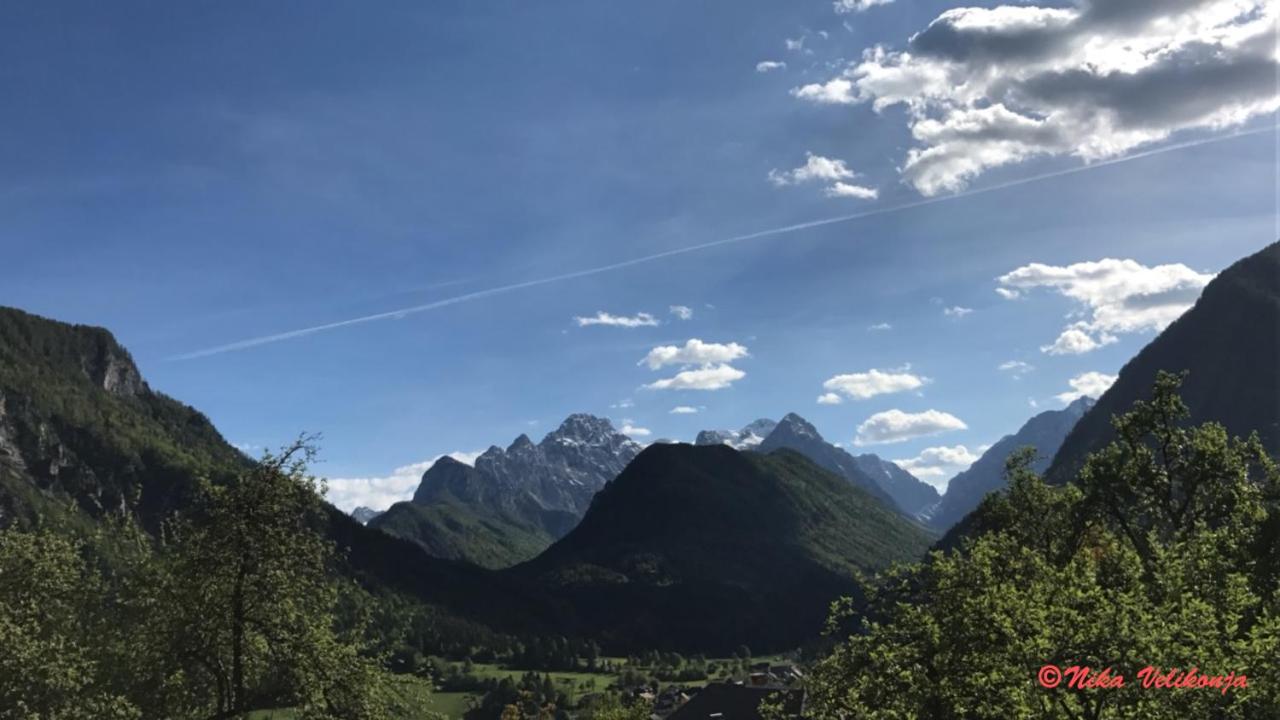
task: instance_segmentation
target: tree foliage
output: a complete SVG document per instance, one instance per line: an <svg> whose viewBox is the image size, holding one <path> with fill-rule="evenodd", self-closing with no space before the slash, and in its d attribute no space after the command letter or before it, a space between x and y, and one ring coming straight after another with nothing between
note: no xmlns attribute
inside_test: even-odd
<svg viewBox="0 0 1280 720"><path fill-rule="evenodd" d="M934 553L924 562L884 574L870 588L860 631L839 642L810 677L808 711L814 718L1136 718L1159 717L1270 718L1280 713L1280 613L1277 604L1277 528L1280 524L1280 474L1256 438L1231 440L1219 424L1185 427L1186 408L1178 396L1179 376L1161 374L1152 397L1116 419L1117 441L1089 459L1073 485L1052 488L1027 468L1027 454L1010 461L1008 493L989 497L978 511L980 532L951 554ZM1147 666L1212 675L1247 674L1249 687L1228 690L1143 688L1138 672ZM1076 689L1063 682L1053 690L1040 686L1036 673L1044 666L1105 668L1126 678L1122 689ZM848 618L835 612L829 626L839 628Z"/></svg>
<svg viewBox="0 0 1280 720"><path fill-rule="evenodd" d="M387 718L391 697L385 673L361 640L359 603L347 603L346 622L339 622L339 590L332 545L321 536L322 508L316 481L305 472L314 450L301 439L277 455L268 455L228 483L202 482L191 513L167 523L159 543L135 527L104 527L100 536L79 545L52 530L0 532L0 718L240 718L257 709L293 706L302 718ZM359 596L363 590L343 587L345 596Z"/></svg>

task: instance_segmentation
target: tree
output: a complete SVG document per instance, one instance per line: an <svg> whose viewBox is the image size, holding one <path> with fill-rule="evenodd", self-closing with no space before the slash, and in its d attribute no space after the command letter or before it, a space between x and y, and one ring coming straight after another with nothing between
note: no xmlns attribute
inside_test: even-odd
<svg viewBox="0 0 1280 720"><path fill-rule="evenodd" d="M1177 395L1179 377L1161 374L1151 398L1115 420L1119 440L1088 459L1075 484L1053 488L1029 470L1027 454L1014 456L1008 469L1009 492L985 499L973 524L982 530L949 554L934 552L925 562L887 572L868 587L860 632L845 638L810 673L807 711L813 718L1121 718L1166 717L1268 718L1280 713L1280 608L1277 604L1275 530L1280 522L1280 474L1256 438L1231 440L1216 423L1185 428L1186 409ZM1202 674L1247 673L1248 688L1165 691L1143 688L1137 673L1148 665L1166 670L1199 668ZM1037 682L1037 671L1044 666L1107 668L1125 677L1125 687L1106 690L1046 689ZM846 618L837 612L829 626L839 628Z"/></svg>
<svg viewBox="0 0 1280 720"><path fill-rule="evenodd" d="M96 633L109 627L108 619L103 614L106 598L101 581L85 562L80 545L46 531L25 532L14 529L0 530L0 719L55 718L62 720L126 719L139 717L138 709L109 684L101 650L104 639Z"/></svg>
<svg viewBox="0 0 1280 720"><path fill-rule="evenodd" d="M169 658L177 659L177 671L198 689L192 698L212 718L239 717L252 710L286 705L299 707L303 717L381 718L387 710L381 671L354 647L338 638L333 628L337 591L329 573L334 558L332 547L319 533L324 521L318 483L305 470L315 451L304 437L275 455L267 454L246 472L227 484L202 483L200 503L191 517L172 526L162 587L164 615L156 630Z"/></svg>

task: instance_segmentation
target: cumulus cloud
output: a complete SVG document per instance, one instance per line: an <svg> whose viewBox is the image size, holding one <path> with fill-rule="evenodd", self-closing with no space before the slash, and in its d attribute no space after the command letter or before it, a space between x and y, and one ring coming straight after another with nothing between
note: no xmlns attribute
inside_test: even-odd
<svg viewBox="0 0 1280 720"><path fill-rule="evenodd" d="M862 12L876 6L890 4L895 0L835 0L833 3L834 9L837 14L847 14L851 13Z"/></svg>
<svg viewBox="0 0 1280 720"><path fill-rule="evenodd" d="M867 399L878 395L915 390L930 382L929 378L916 375L908 371L910 367L901 369L884 371L873 369L863 372L844 374L834 376L823 383L824 390L858 400Z"/></svg>
<svg viewBox="0 0 1280 720"><path fill-rule="evenodd" d="M427 460L398 467L385 476L348 478L331 478L326 481L328 488L325 499L347 513L362 505L375 510L383 510L398 502L410 499L420 482L423 474L444 455L440 455ZM449 457L469 465L473 464L481 452L448 452Z"/></svg>
<svg viewBox="0 0 1280 720"><path fill-rule="evenodd" d="M1098 398L1116 381L1117 376L1091 371L1076 376L1070 379L1068 383L1072 390L1054 396L1064 404L1068 404L1082 397Z"/></svg>
<svg viewBox="0 0 1280 720"><path fill-rule="evenodd" d="M972 308L957 306L952 306L944 309L943 314L948 317L957 318L962 318L974 312Z"/></svg>
<svg viewBox="0 0 1280 720"><path fill-rule="evenodd" d="M1019 360L1011 360L997 365L997 369L1002 372L1006 372L1014 378L1019 379L1024 375L1034 370L1034 366Z"/></svg>
<svg viewBox="0 0 1280 720"><path fill-rule="evenodd" d="M669 312L681 320L691 320L694 314L693 309L687 306L679 305L673 305L669 307Z"/></svg>
<svg viewBox="0 0 1280 720"><path fill-rule="evenodd" d="M930 447L922 450L916 457L892 460L893 462L923 481L933 485L944 491L950 479L970 466L980 458L982 450L971 451L964 445Z"/></svg>
<svg viewBox="0 0 1280 720"><path fill-rule="evenodd" d="M767 60L765 61L761 61L756 64L755 68L757 73L767 73L776 70L781 70L786 69L787 65L785 61L775 61Z"/></svg>
<svg viewBox="0 0 1280 720"><path fill-rule="evenodd" d="M573 319L579 327L598 325L630 328L660 325L658 321L652 314L642 312L632 316L616 316L599 310L594 316L586 317L578 316Z"/></svg>
<svg viewBox="0 0 1280 720"><path fill-rule="evenodd" d="M1028 264L998 278L999 286L1019 292L1026 292L1036 288L1048 288L1074 301L1077 305L1074 315L1081 318L1065 327L1054 342L1040 348L1046 354L1082 354L1117 341L1118 334L1163 330L1192 305L1204 287L1215 276L1197 272L1182 264L1172 264L1149 267L1132 260L1105 259L1095 262L1083 262L1065 266L1054 266L1037 263Z"/></svg>
<svg viewBox="0 0 1280 720"><path fill-rule="evenodd" d="M843 197L861 199L874 199L878 198L878 190L874 188L838 181L829 186L824 190L824 194L829 197Z"/></svg>
<svg viewBox="0 0 1280 720"><path fill-rule="evenodd" d="M696 338L688 340L683 346L661 346L653 348L639 363L655 370L668 365L705 365L730 362L748 356L747 348L735 342L725 343L708 343Z"/></svg>
<svg viewBox="0 0 1280 720"><path fill-rule="evenodd" d="M995 287L995 292L1003 298L1009 300L1019 299L1022 295L1019 291L1003 287Z"/></svg>
<svg viewBox="0 0 1280 720"><path fill-rule="evenodd" d="M622 426L619 431L622 434L633 438L640 437L646 437L652 434L651 430L643 427L636 426L632 420L625 418L622 422Z"/></svg>
<svg viewBox="0 0 1280 720"><path fill-rule="evenodd" d="M827 405L837 405L843 403L843 398L839 394L832 392L827 392L817 397L817 403Z"/></svg>
<svg viewBox="0 0 1280 720"><path fill-rule="evenodd" d="M706 366L694 369L683 370L672 377L658 380L644 387L655 390L718 390L730 387L732 383L745 377L745 372L726 364L719 364Z"/></svg>
<svg viewBox="0 0 1280 720"><path fill-rule="evenodd" d="M1277 24L1280 5L1262 0L1169 0L1165 2L1135 2L1131 0L1079 0L1068 7L1045 7L1027 4L947 9L898 50L876 45L829 80L792 89L793 96L819 104L870 104L878 112L896 105L904 108L916 146L908 150L900 171L924 195L957 191L986 170L1038 157L1071 155L1090 162L1119 156L1184 130L1216 130L1280 109L1280 94L1275 93Z"/></svg>
<svg viewBox="0 0 1280 720"><path fill-rule="evenodd" d="M897 409L893 409L875 414L858 426L854 444L860 446L865 445L895 443L921 437L934 435L950 431L968 429L962 420L948 413L932 409L917 413L908 413Z"/></svg>
<svg viewBox="0 0 1280 720"><path fill-rule="evenodd" d="M783 171L774 169L769 172L768 178L774 185L780 187L811 182L821 182L828 183L824 193L829 197L843 197L865 199L874 199L879 196L877 189L846 182L860 176L850 169L844 160L824 157L810 152L806 154L806 163L794 169Z"/></svg>
<svg viewBox="0 0 1280 720"><path fill-rule="evenodd" d="M669 412L669 414L696 414L700 412L700 407L682 405L672 408Z"/></svg>
<svg viewBox="0 0 1280 720"><path fill-rule="evenodd" d="M653 390L717 390L729 387L734 382L746 376L744 372L728 364L733 361L749 356L746 347L737 343L708 343L696 338L688 340L683 346L661 346L653 348L638 364L647 366L654 371L670 365L681 366L681 371L671 377L658 380L643 387Z"/></svg>

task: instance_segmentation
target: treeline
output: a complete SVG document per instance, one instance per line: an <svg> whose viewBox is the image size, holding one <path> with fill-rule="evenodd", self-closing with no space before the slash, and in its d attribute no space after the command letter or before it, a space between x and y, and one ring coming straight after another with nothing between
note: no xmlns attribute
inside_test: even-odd
<svg viewBox="0 0 1280 720"><path fill-rule="evenodd" d="M1072 484L1051 487L1028 468L1029 455L1016 455L1008 465L1009 490L985 499L958 548L867 582L867 604L856 609L846 601L830 620L832 636L845 638L810 672L805 713L814 720L916 718L1280 718L1280 504L1280 471L1257 438L1231 439L1219 424L1187 427L1187 409L1178 394L1180 377L1161 373L1151 398L1114 420L1117 441L1088 459ZM1169 689L1142 686L1139 675L1146 666L1203 676L1247 676L1247 686ZM1072 685L1072 666L1123 676L1123 686L1103 689Z"/></svg>

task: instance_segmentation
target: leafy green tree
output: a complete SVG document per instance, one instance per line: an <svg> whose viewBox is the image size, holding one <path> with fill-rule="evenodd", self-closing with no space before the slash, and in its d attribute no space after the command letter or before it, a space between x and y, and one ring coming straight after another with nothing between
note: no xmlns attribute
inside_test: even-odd
<svg viewBox="0 0 1280 720"><path fill-rule="evenodd" d="M47 719L54 720L122 720L139 717L138 709L111 686L102 660L100 632L110 627L102 612L105 599L103 584L81 555L81 546L47 531L26 532L10 529L0 531L0 718L7 720Z"/></svg>
<svg viewBox="0 0 1280 720"><path fill-rule="evenodd" d="M240 717L252 710L286 705L298 707L305 718L374 718L386 715L386 691L381 670L335 633L334 612L339 594L329 573L334 559L332 547L319 533L323 522L320 487L305 470L315 451L303 438L276 455L265 455L253 468L226 485L202 484L200 503L192 517L173 526L160 587L163 613L154 627L159 642L168 644L162 655L178 661L171 672L196 690L191 697L213 718Z"/></svg>
<svg viewBox="0 0 1280 720"><path fill-rule="evenodd" d="M868 588L861 628L820 661L809 678L807 711L813 718L1139 718L1156 717L1273 718L1280 712L1280 610L1277 606L1274 530L1278 523L1280 475L1256 438L1231 440L1216 423L1185 428L1186 409L1177 395L1179 377L1162 373L1151 398L1115 420L1118 440L1088 460L1075 484L1052 488L1028 469L1028 454L1011 458L1008 493L987 497L974 520L975 533L950 554L935 553L923 563L886 573ZM1143 688L1137 673L1148 664L1166 670L1198 668L1204 674L1247 673L1248 688L1181 690ZM1125 687L1109 689L1044 688L1036 681L1039 668L1051 664L1064 669L1081 665L1124 675ZM840 628L851 606L844 602L829 624Z"/></svg>

